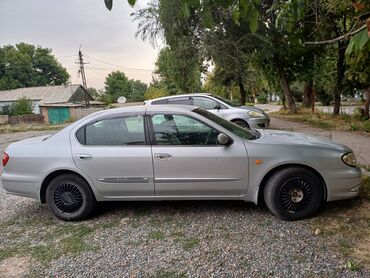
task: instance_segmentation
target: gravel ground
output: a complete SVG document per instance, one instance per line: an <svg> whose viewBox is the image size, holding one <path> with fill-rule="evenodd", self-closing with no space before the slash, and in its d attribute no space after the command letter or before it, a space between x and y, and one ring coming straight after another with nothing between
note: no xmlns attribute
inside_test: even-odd
<svg viewBox="0 0 370 278"><path fill-rule="evenodd" d="M242 202L218 201L196 202L121 202L100 204L96 212L90 220L74 223L61 222L50 215L46 207L33 200L7 195L0 189L0 277L16 277L20 276L45 277L370 277L370 271L363 269L353 271L345 267L348 258L337 251L337 236L323 233L316 235L309 220L294 222L283 222L271 215L265 207L259 207ZM51 133L43 131L0 135L0 147L1 151L10 142L24 138Z"/></svg>

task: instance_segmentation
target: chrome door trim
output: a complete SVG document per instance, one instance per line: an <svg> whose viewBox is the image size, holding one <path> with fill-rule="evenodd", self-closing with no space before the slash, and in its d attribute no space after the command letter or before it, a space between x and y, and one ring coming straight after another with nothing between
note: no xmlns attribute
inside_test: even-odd
<svg viewBox="0 0 370 278"><path fill-rule="evenodd" d="M108 177L104 178L99 178L98 181L106 183L149 183L153 180L151 178L147 177Z"/></svg>
<svg viewBox="0 0 370 278"><path fill-rule="evenodd" d="M179 183L198 182L218 182L233 181L237 181L242 179L240 178L156 178L153 180L157 183Z"/></svg>

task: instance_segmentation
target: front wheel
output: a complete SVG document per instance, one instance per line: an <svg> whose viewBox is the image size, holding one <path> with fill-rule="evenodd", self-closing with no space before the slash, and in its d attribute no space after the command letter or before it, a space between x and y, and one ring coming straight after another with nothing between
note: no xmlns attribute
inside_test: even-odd
<svg viewBox="0 0 370 278"><path fill-rule="evenodd" d="M250 127L248 123L242 120L236 120L232 122L234 123L242 127L242 128L249 129Z"/></svg>
<svg viewBox="0 0 370 278"><path fill-rule="evenodd" d="M86 181L77 175L71 174L63 174L58 176L51 181L46 191L46 202L49 209L54 215L61 219L73 221L74 220L81 220L87 217L92 212L96 205L96 201L93 193Z"/></svg>
<svg viewBox="0 0 370 278"><path fill-rule="evenodd" d="M290 168L282 169L271 176L266 184L264 192L264 199L267 206L273 214L284 220L297 220L309 217L315 214L319 209L323 200L323 186L320 180L315 173L307 169L299 167L292 167Z"/></svg>

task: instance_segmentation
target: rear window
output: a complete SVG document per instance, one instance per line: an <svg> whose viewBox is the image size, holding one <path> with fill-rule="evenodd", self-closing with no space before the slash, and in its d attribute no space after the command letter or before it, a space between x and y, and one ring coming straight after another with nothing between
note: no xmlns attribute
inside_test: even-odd
<svg viewBox="0 0 370 278"><path fill-rule="evenodd" d="M153 101L152 104L153 105L167 104L167 99L165 99L161 100Z"/></svg>
<svg viewBox="0 0 370 278"><path fill-rule="evenodd" d="M79 142L84 145L107 146L114 146L137 145L145 145L146 143L145 139L144 124L143 116L127 116L129 117L124 117L108 119L105 119L92 123L81 128L76 132L76 137Z"/></svg>

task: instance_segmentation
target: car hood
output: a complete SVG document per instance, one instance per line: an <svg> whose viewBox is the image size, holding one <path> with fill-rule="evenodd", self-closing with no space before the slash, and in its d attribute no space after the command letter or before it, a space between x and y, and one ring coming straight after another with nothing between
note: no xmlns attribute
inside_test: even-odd
<svg viewBox="0 0 370 278"><path fill-rule="evenodd" d="M350 149L344 145L336 143L331 140L318 137L301 133L284 131L276 130L258 130L261 134L260 138L255 141L261 143L284 145L291 145L313 147L326 148L338 150L345 152L351 152L351 149Z"/></svg>

